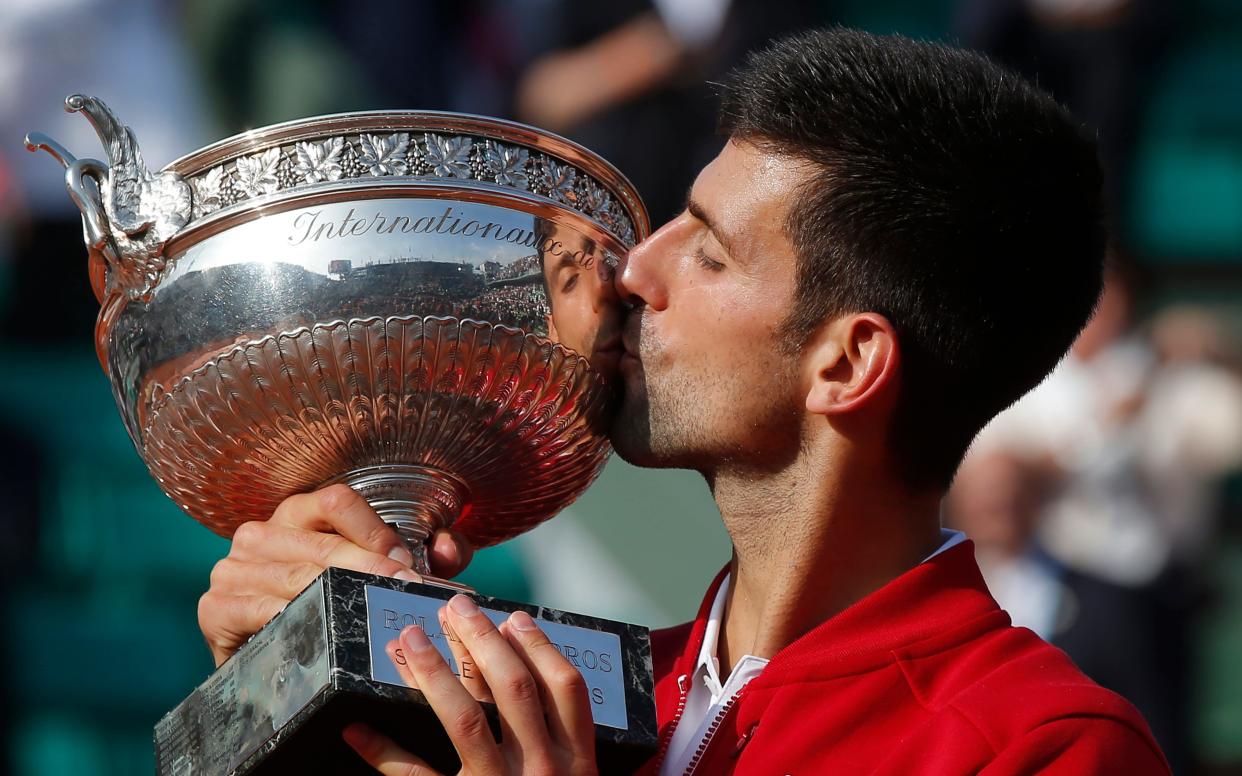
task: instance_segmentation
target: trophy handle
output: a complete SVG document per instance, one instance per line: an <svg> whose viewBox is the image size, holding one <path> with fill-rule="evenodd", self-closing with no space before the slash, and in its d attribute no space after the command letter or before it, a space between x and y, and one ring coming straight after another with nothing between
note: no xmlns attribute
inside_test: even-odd
<svg viewBox="0 0 1242 776"><path fill-rule="evenodd" d="M120 260L115 244L109 236L108 223L100 195L107 172L107 166L95 159L78 159L66 171L66 184L71 198L82 214L84 238L88 251L88 268L91 287L98 301L104 303L110 281L119 268ZM87 178L92 181L94 185L86 185Z"/></svg>
<svg viewBox="0 0 1242 776"><path fill-rule="evenodd" d="M474 592L469 586L436 577L431 572L428 556L429 544L436 530L450 528L464 512L470 491L463 481L449 472L431 466L404 464L384 464L362 467L329 481L325 486L343 482L360 494L385 522L392 526L414 556L413 570L424 577L424 582L463 591Z"/></svg>
<svg viewBox="0 0 1242 776"><path fill-rule="evenodd" d="M79 159L51 137L39 132L30 132L25 139L25 146L30 152L45 151L60 163L65 169L66 186L72 200L81 212L85 242L88 249L89 273L92 288L98 301L104 302L109 268L114 268L118 260L115 247L109 236L109 227L101 193L108 171L107 166L96 159ZM87 185L86 180L91 179L92 185Z"/></svg>
<svg viewBox="0 0 1242 776"><path fill-rule="evenodd" d="M83 113L95 129L108 154L109 165L94 159L76 159L62 146L42 133L28 133L25 146L31 151L44 150L66 167L66 183L71 197L82 213L85 240L92 259L91 276L96 296L103 300L103 276L108 274L107 283L125 292L131 298L145 298L157 283L166 263L163 253L164 244L188 221L192 212L192 189L178 174L169 171L152 173L146 166L132 130L120 122L112 111L98 98L75 94L65 99L66 111ZM93 263L98 256L106 265Z"/></svg>

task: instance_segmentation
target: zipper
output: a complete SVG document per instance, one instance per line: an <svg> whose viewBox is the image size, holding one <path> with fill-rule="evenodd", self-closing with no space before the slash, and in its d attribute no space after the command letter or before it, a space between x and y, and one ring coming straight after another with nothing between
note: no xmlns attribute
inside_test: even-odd
<svg viewBox="0 0 1242 776"><path fill-rule="evenodd" d="M758 723L756 722L740 737L731 755L735 760L739 757L743 749L750 741L757 729Z"/></svg>
<svg viewBox="0 0 1242 776"><path fill-rule="evenodd" d="M689 675L683 674L676 679L679 691L679 701L673 717L661 740L656 759L653 773L658 774L666 758L674 732L683 714L687 702L689 687Z"/></svg>
<svg viewBox="0 0 1242 776"><path fill-rule="evenodd" d="M738 701L745 689L744 685L739 691L729 698L717 713L708 727L703 738L698 745L688 764L683 776L692 776L703 758L715 734Z"/></svg>

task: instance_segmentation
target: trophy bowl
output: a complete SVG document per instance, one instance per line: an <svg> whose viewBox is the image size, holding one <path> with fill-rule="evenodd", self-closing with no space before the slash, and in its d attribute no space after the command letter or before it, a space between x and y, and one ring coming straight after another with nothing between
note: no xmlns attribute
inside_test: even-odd
<svg viewBox="0 0 1242 776"><path fill-rule="evenodd" d="M400 677L384 649L406 623L419 623L456 672L464 672L435 616L454 589L430 576L425 545L434 531L450 527L480 548L525 532L563 509L596 478L609 452L606 430L620 356L622 309L611 282L619 258L650 230L647 215L632 186L612 165L570 141L527 126L485 117L422 111L365 112L306 119L254 130L196 151L153 173L146 167L134 134L99 99L73 94L65 106L92 121L109 161L75 157L49 137L32 132L27 148L47 151L64 165L69 194L81 211L92 287L100 303L95 346L130 438L162 489L190 516L227 538L247 521L268 519L285 497L339 482L356 489L409 545L426 584L332 568L324 572L154 727L158 774L369 773L338 735L347 722L366 721L444 769L454 769L457 755L425 698ZM649 639L642 627L468 593L496 620L526 610L587 681L601 769L627 772L653 754L657 743Z"/></svg>
<svg viewBox="0 0 1242 776"><path fill-rule="evenodd" d="M580 145L531 127L492 118L426 111L363 112L292 121L237 135L180 158L156 173L147 169L133 133L97 98L73 95L65 105L90 119L107 151L108 162L76 158L48 137L32 133L26 145L52 153L65 167L69 193L82 212L93 289L101 304L95 343L128 433L163 491L192 517L227 538L245 521L268 519L284 497L341 481L355 488L412 547L417 571L429 573L424 544L436 529L451 527L481 548L525 532L563 509L597 476L610 450L605 434L620 346L621 309L611 284L618 258L650 231L647 215L633 187L614 167Z"/></svg>

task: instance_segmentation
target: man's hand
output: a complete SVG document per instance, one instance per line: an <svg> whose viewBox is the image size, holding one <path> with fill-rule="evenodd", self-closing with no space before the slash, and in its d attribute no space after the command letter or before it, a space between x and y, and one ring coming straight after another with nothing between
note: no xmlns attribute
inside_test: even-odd
<svg viewBox="0 0 1242 776"><path fill-rule="evenodd" d="M421 690L452 741L462 763L461 774L570 774L574 776L596 775L594 729L586 683L580 672L570 664L525 612L516 612L497 629L467 596L457 594L440 614L471 658L500 714L502 742L495 742L482 708L417 625L407 626L387 651L406 683ZM342 736L361 757L385 776L435 776L436 772L417 756L405 751L385 736L364 725L357 723L346 728Z"/></svg>
<svg viewBox="0 0 1242 776"><path fill-rule="evenodd" d="M235 532L229 554L213 567L209 590L199 599L198 621L218 667L284 607L328 566L416 581L421 578L410 569L413 558L393 529L382 521L361 496L345 485L334 485L312 493L296 495L284 500L269 520L244 523ZM435 573L449 578L464 569L473 554L468 542L460 536L443 530L435 535L430 557Z"/></svg>

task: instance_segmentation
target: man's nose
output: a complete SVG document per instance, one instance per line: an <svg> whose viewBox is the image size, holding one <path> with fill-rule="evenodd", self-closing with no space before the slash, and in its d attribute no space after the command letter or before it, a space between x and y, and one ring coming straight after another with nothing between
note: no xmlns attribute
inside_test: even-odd
<svg viewBox="0 0 1242 776"><path fill-rule="evenodd" d="M629 251L621 260L616 272L615 285L617 294L621 300L630 304L644 304L656 310L664 309L667 305L668 297L665 279L673 264L670 252L676 241L675 233L678 220L674 219L649 236Z"/></svg>

